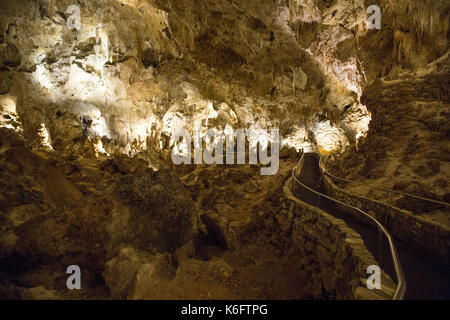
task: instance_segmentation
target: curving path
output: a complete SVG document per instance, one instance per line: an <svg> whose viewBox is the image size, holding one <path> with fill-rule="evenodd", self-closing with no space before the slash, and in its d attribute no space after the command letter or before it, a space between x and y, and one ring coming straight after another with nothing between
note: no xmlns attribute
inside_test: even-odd
<svg viewBox="0 0 450 320"><path fill-rule="evenodd" d="M434 258L420 249L414 247L394 237L396 247L407 283L406 293L403 299L450 299L450 270ZM331 200L321 197L298 184L292 191L297 198L311 205L316 206L334 216L345 221L349 227L353 229L361 235L368 249L378 261L379 254L378 247L378 229L375 227L359 220L339 209ZM321 186L320 181L321 174L319 166L319 159L315 153L305 153L303 158L302 171L295 173L297 179L310 188L319 192L324 193ZM396 275L394 266L387 242L383 238L381 268L390 275L393 280L396 281Z"/></svg>

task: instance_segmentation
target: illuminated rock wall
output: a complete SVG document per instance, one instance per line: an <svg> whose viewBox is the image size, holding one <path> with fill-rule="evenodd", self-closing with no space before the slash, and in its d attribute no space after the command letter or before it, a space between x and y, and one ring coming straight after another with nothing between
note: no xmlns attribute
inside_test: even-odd
<svg viewBox="0 0 450 320"><path fill-rule="evenodd" d="M333 58L336 63L331 69L327 66L328 61L316 53L330 51L342 41L349 41L350 31L341 36L332 35L332 41L320 40L321 30L301 31L293 24L326 22L329 12L311 2L296 5L295 13L283 2L259 1L255 3L244 1L205 1L200 4L193 1L80 1L79 29L74 21L74 11L68 11L71 1L56 1L51 22L48 1L2 2L0 20L1 47L2 55L0 78L5 96L14 101L28 144L37 144L39 127L43 124L47 127L55 150L83 152L86 137L99 137L106 154L123 153L133 156L138 154L145 158L144 149L169 149L174 141L169 137L182 126L192 130L193 122L198 119L203 120L205 128L229 125L244 128L256 125L268 128L279 127L285 143L300 149L317 143L324 152L340 151L366 133L369 116L366 109L358 101L362 77L353 58L341 65L338 58ZM303 44L304 38L318 39L309 46Z"/></svg>

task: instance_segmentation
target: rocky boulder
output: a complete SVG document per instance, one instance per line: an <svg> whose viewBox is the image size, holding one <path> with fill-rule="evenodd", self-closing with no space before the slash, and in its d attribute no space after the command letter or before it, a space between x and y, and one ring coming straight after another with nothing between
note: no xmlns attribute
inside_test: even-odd
<svg viewBox="0 0 450 320"><path fill-rule="evenodd" d="M21 63L21 55L17 47L12 43L8 43L4 44L0 44L0 68L3 64L3 66L10 67L18 67Z"/></svg>
<svg viewBox="0 0 450 320"><path fill-rule="evenodd" d="M196 206L189 193L177 176L169 172L147 170L139 175L125 175L118 180L115 195L119 201L115 201L114 217L111 222L111 234L116 240L131 243L137 248L154 252L174 251L199 235L200 225Z"/></svg>
<svg viewBox="0 0 450 320"><path fill-rule="evenodd" d="M150 255L149 253L129 247L126 247L121 249L118 255L106 263L105 270L103 274L105 279L106 284L110 290L113 298L124 298L130 295L137 295L141 287L148 289L152 287L156 281L166 281L174 277L175 271L171 257L167 254Z"/></svg>

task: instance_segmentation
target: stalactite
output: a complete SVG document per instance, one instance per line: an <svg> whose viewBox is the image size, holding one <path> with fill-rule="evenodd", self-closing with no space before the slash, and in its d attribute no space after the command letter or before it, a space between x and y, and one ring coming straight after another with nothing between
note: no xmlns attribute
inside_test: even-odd
<svg viewBox="0 0 450 320"><path fill-rule="evenodd" d="M55 6L54 1L56 0L49 0L49 17L51 22L53 20L54 10L54 4Z"/></svg>
<svg viewBox="0 0 450 320"><path fill-rule="evenodd" d="M272 62L271 67L271 79L272 87L274 87L274 66Z"/></svg>
<svg viewBox="0 0 450 320"><path fill-rule="evenodd" d="M295 15L295 11L294 0L289 0L289 12L290 26L293 27L293 23Z"/></svg>
<svg viewBox="0 0 450 320"><path fill-rule="evenodd" d="M292 83L293 95L295 98L296 93L295 86L295 71L293 67L291 66L288 67L291 69L292 73L292 79L293 77Z"/></svg>

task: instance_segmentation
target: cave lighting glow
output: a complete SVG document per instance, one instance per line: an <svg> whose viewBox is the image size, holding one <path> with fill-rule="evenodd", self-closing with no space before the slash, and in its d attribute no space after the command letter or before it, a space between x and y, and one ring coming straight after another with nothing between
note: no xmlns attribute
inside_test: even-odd
<svg viewBox="0 0 450 320"><path fill-rule="evenodd" d="M71 65L69 80L66 86L69 92L73 92L76 93L78 98L84 101L98 101L103 100L109 93L111 88L108 88L104 81L96 74L86 72L75 64Z"/></svg>
<svg viewBox="0 0 450 320"><path fill-rule="evenodd" d="M0 96L0 106L2 110L3 111L9 113L16 114L16 97L11 95L2 95L4 96Z"/></svg>
<svg viewBox="0 0 450 320"><path fill-rule="evenodd" d="M104 137L105 136L109 138L111 138L111 133L108 126L106 121L104 117L102 116L101 116L96 120L94 120L92 124L90 129L95 132L96 135L100 137Z"/></svg>
<svg viewBox="0 0 450 320"><path fill-rule="evenodd" d="M101 155L100 154L108 156L110 156L107 151L106 151L100 138L98 137L94 140L93 145L95 151L95 155L97 158Z"/></svg>
<svg viewBox="0 0 450 320"><path fill-rule="evenodd" d="M50 71L46 69L44 65L41 64L36 66L36 70L33 74L33 79L36 84L42 88L44 88L50 91L54 91L54 87L51 79L52 77Z"/></svg>
<svg viewBox="0 0 450 320"><path fill-rule="evenodd" d="M336 152L345 149L349 144L344 132L336 127L332 127L329 120L322 122L316 122L315 127L313 131L314 132L318 147L321 152L330 153Z"/></svg>

